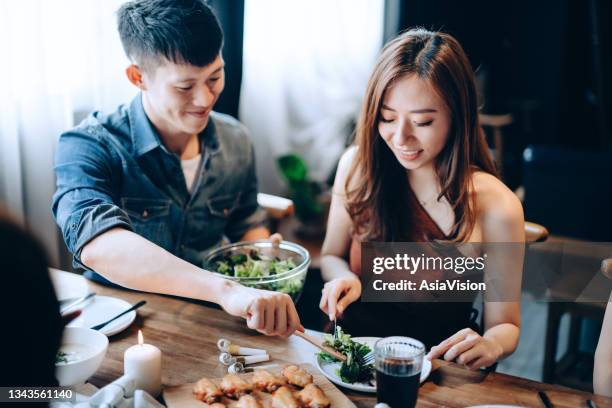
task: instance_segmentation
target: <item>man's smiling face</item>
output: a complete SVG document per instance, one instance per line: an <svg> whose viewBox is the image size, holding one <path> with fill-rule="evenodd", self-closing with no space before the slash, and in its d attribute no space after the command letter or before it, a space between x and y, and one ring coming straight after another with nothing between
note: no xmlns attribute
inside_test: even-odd
<svg viewBox="0 0 612 408"><path fill-rule="evenodd" d="M224 62L220 53L212 63L204 67L199 67L187 64L177 64L166 60L149 72L144 69L142 77L144 102L147 109L147 114L156 127L164 129L166 132L188 134L199 134L207 125L210 113L219 96L224 88Z"/></svg>

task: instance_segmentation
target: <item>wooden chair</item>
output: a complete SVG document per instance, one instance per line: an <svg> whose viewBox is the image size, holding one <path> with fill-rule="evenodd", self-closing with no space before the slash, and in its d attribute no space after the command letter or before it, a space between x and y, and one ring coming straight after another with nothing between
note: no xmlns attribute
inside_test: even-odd
<svg viewBox="0 0 612 408"><path fill-rule="evenodd" d="M542 242L546 241L548 239L549 233L547 229L543 226L535 223L529 222L525 222L525 240L527 243Z"/></svg>
<svg viewBox="0 0 612 408"><path fill-rule="evenodd" d="M503 166L503 138L502 129L507 126L511 125L514 121L512 114L503 114L499 115L483 114L479 114L480 125L484 128L492 128L492 138L494 154L494 160L501 175Z"/></svg>
<svg viewBox="0 0 612 408"><path fill-rule="evenodd" d="M593 364L593 357L590 353L581 351L580 346L581 327L584 319L599 321L603 320L606 306L606 302L549 302L548 309L543 371L543 382L556 383L575 388L590 391L592 385L590 381L585 375ZM559 332L561 320L566 313L570 319L569 333L567 343L567 349L564 355L557 361L556 357L557 353ZM600 271L612 280L612 258L602 260ZM576 367L581 367L580 374Z"/></svg>
<svg viewBox="0 0 612 408"><path fill-rule="evenodd" d="M282 219L289 216L293 214L294 208L293 201L289 199L279 196L268 194L262 193L258 193L257 198L259 206L263 208L268 214L272 218L278 220Z"/></svg>
<svg viewBox="0 0 612 408"><path fill-rule="evenodd" d="M294 205L292 200L279 196L262 193L258 193L257 198L258 203L268 214L271 232L277 232L280 221L293 215L294 211Z"/></svg>
<svg viewBox="0 0 612 408"><path fill-rule="evenodd" d="M601 272L606 276L611 279L612 279L612 258L610 258L602 261L601 268Z"/></svg>

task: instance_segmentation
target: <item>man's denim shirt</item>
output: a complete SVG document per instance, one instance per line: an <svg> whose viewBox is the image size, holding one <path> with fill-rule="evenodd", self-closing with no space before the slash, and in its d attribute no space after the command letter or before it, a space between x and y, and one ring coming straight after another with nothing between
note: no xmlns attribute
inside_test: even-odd
<svg viewBox="0 0 612 408"><path fill-rule="evenodd" d="M55 166L57 189L53 198L53 212L68 248L74 256L74 267L84 268L80 261L80 253L85 244L97 236L112 228L119 227L135 232L186 261L201 267L206 252L220 243L225 235L232 241L239 240L247 230L265 224L265 213L257 204L257 187L253 147L243 125L229 116L212 112L206 129L200 135L202 158L191 194L188 192L179 157L166 149L144 111L140 93L129 106L123 105L109 116L95 111L75 128L61 135L56 153ZM88 272L89 277L100 277Z"/></svg>

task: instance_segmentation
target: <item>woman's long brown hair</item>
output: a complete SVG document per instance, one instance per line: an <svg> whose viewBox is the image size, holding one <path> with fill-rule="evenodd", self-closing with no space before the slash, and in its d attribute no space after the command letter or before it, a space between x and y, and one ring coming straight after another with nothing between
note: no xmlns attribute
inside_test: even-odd
<svg viewBox="0 0 612 408"><path fill-rule="evenodd" d="M452 207L455 215L455 221L449 238L458 241L466 239L474 228L475 214L471 176L475 168L497 176L478 118L477 96L473 70L460 44L451 35L414 28L399 35L384 47L368 83L356 131L357 153L353 160L345 186L347 197L347 210L353 222L354 233L366 240L389 241L402 241L410 237L410 229L416 227L411 223L409 198L410 188L406 175L406 169L400 164L379 134L380 111L385 92L400 78L412 75L427 81L447 104L451 117L451 125L446 145L436 158L434 166L441 189L438 199L445 197Z"/></svg>

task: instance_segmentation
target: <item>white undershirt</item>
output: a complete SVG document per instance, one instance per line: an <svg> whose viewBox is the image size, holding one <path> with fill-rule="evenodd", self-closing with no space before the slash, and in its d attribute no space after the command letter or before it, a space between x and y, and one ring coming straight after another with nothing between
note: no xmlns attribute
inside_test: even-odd
<svg viewBox="0 0 612 408"><path fill-rule="evenodd" d="M185 160L181 160L181 165L185 178L188 191L191 193L194 186L194 183L196 178L197 172L201 158L201 153L195 157L191 159Z"/></svg>

